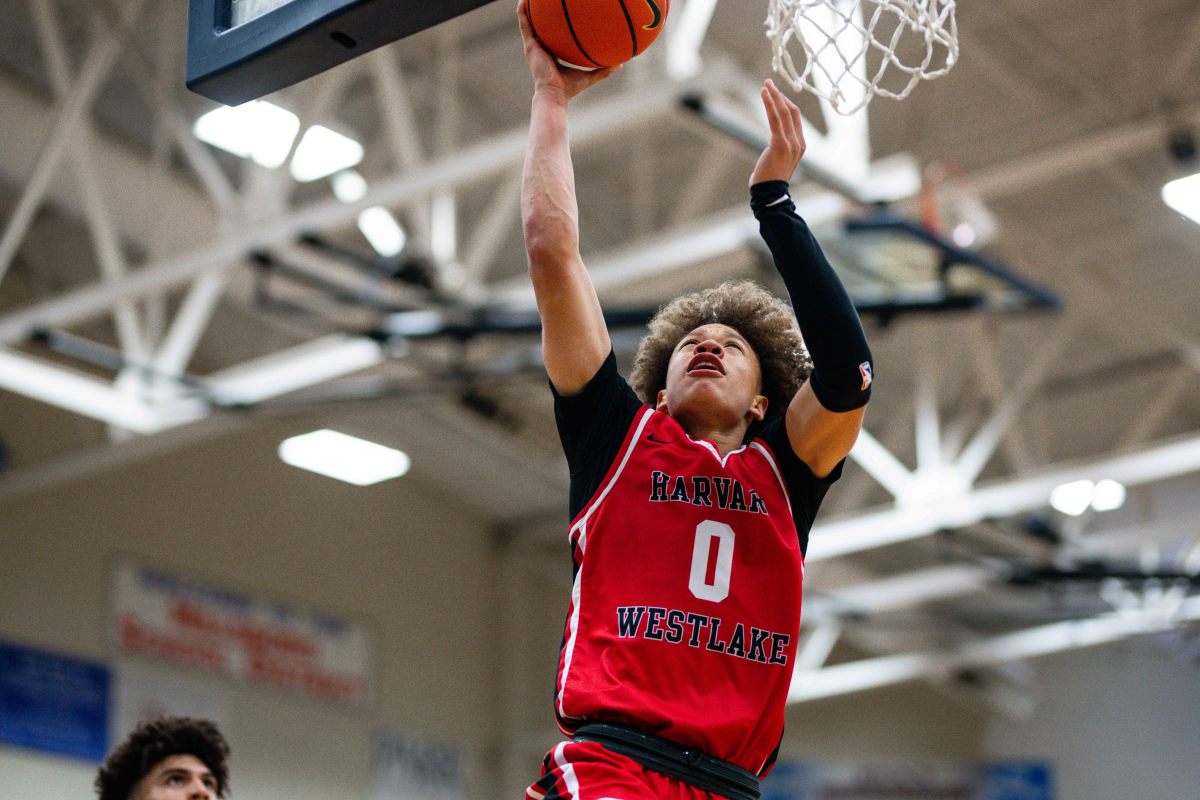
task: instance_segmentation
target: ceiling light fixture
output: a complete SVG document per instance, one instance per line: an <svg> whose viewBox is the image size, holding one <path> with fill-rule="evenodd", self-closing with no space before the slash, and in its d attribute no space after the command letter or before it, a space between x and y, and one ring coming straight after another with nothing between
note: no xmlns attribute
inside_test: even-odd
<svg viewBox="0 0 1200 800"><path fill-rule="evenodd" d="M1050 494L1050 505L1059 512L1072 516L1079 516L1090 508L1097 512L1111 511L1122 507L1126 498L1126 488L1120 483L1111 479L1103 479L1097 482L1085 479L1070 482L1058 486Z"/></svg>
<svg viewBox="0 0 1200 800"><path fill-rule="evenodd" d="M365 197L368 189L368 184L364 177L355 170L348 169L335 173L332 178L332 186L335 196L344 203L354 203Z"/></svg>
<svg viewBox="0 0 1200 800"><path fill-rule="evenodd" d="M1200 172L1192 175L1174 180L1164 185L1162 189L1162 199L1172 209L1200 224Z"/></svg>
<svg viewBox="0 0 1200 800"><path fill-rule="evenodd" d="M1126 498L1126 488L1119 482L1109 479L1103 479L1095 484L1091 505L1092 509L1098 512L1102 512L1115 510L1123 506Z"/></svg>
<svg viewBox="0 0 1200 800"><path fill-rule="evenodd" d="M276 169L286 160L300 125L298 117L291 112L267 101L252 101L235 107L219 107L201 116L193 125L193 133L199 140L243 158L250 158L262 166Z"/></svg>
<svg viewBox="0 0 1200 800"><path fill-rule="evenodd" d="M329 429L323 429L289 438L280 443L278 450L280 458L287 464L359 486L366 486L405 475L412 464L409 456L401 451Z"/></svg>
<svg viewBox="0 0 1200 800"><path fill-rule="evenodd" d="M1050 497L1050 505L1059 512L1072 516L1078 516L1084 513L1091 504L1095 488L1093 482L1087 479L1074 481L1057 486L1052 491Z"/></svg>
<svg viewBox="0 0 1200 800"><path fill-rule="evenodd" d="M364 151L360 143L336 131L321 125L313 125L306 130L292 158L290 170L292 177L299 182L310 182L355 166L362 161Z"/></svg>
<svg viewBox="0 0 1200 800"><path fill-rule="evenodd" d="M400 224L387 209L379 206L373 206L362 211L358 217L358 227L378 254L386 258L394 257L402 251L406 243L406 235Z"/></svg>

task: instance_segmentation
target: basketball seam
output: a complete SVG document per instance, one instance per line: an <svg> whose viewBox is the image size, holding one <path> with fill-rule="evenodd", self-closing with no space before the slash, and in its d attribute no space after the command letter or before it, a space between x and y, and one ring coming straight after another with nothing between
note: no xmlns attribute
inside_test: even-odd
<svg viewBox="0 0 1200 800"><path fill-rule="evenodd" d="M570 16L568 5L568 0L562 0L562 6L565 20L569 31L576 45L583 56L594 65L599 68L605 68L605 66L596 61L587 53L575 32Z"/></svg>
<svg viewBox="0 0 1200 800"><path fill-rule="evenodd" d="M638 56L638 40L630 14L626 5L625 0L618 0L626 20L632 43L632 54L631 58Z"/></svg>

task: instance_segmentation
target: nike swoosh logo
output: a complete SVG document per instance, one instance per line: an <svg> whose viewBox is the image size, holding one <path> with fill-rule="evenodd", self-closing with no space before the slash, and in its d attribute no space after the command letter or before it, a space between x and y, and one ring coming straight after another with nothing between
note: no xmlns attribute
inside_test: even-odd
<svg viewBox="0 0 1200 800"><path fill-rule="evenodd" d="M646 437L648 441L659 444L670 444L674 443L677 439L664 440L656 438L655 434L651 433Z"/></svg>
<svg viewBox="0 0 1200 800"><path fill-rule="evenodd" d="M653 13L653 19L650 24L643 26L644 30L654 30L661 24L663 15L656 1L654 0L645 0Z"/></svg>

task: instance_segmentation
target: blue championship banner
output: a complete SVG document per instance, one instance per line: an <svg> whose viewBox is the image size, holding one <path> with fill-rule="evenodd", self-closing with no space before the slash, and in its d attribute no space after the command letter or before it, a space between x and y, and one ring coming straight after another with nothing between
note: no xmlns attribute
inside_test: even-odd
<svg viewBox="0 0 1200 800"><path fill-rule="evenodd" d="M0 744L22 747L93 761L101 761L106 753L110 682L110 670L104 665L0 642Z"/></svg>
<svg viewBox="0 0 1200 800"><path fill-rule="evenodd" d="M1006 761L962 764L891 764L875 765L816 762L780 762L763 783L763 800L951 800L1054 800L1051 764L1041 761Z"/></svg>

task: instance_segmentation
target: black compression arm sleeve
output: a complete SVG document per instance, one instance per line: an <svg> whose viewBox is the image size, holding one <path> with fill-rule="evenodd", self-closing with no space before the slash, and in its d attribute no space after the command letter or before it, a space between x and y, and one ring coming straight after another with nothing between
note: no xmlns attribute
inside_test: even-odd
<svg viewBox="0 0 1200 800"><path fill-rule="evenodd" d="M871 355L859 318L845 290L806 224L797 214L785 181L768 181L751 186L751 207L760 224L760 233L772 253L776 267L784 281L806 345L815 365L810 380L815 395L824 407L834 412L844 412L863 407L869 399L873 374Z"/></svg>

